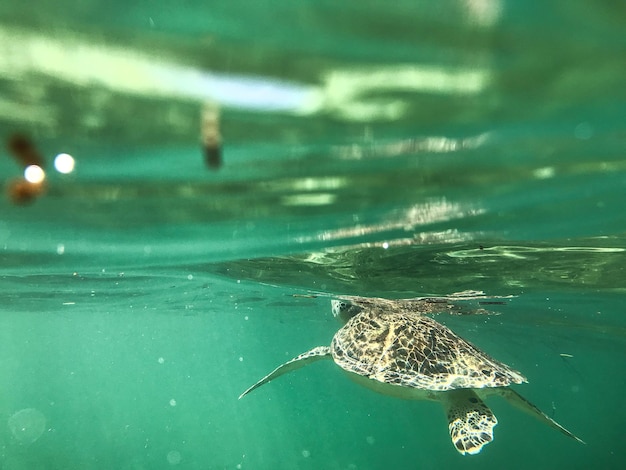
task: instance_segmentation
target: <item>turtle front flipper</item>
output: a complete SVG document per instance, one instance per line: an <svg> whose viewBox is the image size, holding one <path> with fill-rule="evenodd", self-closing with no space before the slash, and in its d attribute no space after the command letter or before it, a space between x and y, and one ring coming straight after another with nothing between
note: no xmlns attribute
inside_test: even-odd
<svg viewBox="0 0 626 470"><path fill-rule="evenodd" d="M441 401L443 405L448 419L450 436L455 447L461 454L476 454L480 452L483 446L493 440L493 428L497 423L497 419L489 408L472 389L458 389L441 393Z"/></svg>
<svg viewBox="0 0 626 470"><path fill-rule="evenodd" d="M299 355L285 363L279 366L270 373L242 393L239 397L240 399L257 388L284 374L297 369L311 362L328 357L332 354L329 346L319 346Z"/></svg>
<svg viewBox="0 0 626 470"><path fill-rule="evenodd" d="M511 404L533 416L569 437L583 444L587 444L584 441L569 431L547 415L537 407L511 388L505 387L507 388L500 388L494 389L499 394L509 401Z"/></svg>

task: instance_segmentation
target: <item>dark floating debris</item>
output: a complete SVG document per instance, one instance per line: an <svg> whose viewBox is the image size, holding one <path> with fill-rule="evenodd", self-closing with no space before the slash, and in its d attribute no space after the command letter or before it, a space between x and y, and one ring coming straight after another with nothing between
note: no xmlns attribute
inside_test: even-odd
<svg viewBox="0 0 626 470"><path fill-rule="evenodd" d="M23 205L31 203L44 192L44 187L43 183L31 183L23 178L18 178L9 182L7 189L7 193L12 202L16 204Z"/></svg>
<svg viewBox="0 0 626 470"><path fill-rule="evenodd" d="M7 148L17 161L25 168L31 165L36 165L42 168L45 166L43 158L31 140L23 134L15 134L10 136L7 142Z"/></svg>
<svg viewBox="0 0 626 470"><path fill-rule="evenodd" d="M206 165L211 169L216 170L220 168L222 164L222 155L220 127L220 114L217 106L210 104L206 104L202 110L201 125L201 138L204 156Z"/></svg>

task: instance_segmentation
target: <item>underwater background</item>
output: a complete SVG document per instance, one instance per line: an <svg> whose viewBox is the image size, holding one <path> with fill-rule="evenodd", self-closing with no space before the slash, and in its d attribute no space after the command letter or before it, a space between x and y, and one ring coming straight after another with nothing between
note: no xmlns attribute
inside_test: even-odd
<svg viewBox="0 0 626 470"><path fill-rule="evenodd" d="M481 469L618 469L626 466L626 322L624 318L626 283L626 4L607 0L526 2L497 0L413 1L94 1L1 1L0 10L0 179L4 187L0 210L0 469ZM511 297L488 307L499 315L436 315L436 319L489 354L525 374L530 382L515 389L588 443L581 445L495 398L488 401L499 421L494 439L478 456L460 456L451 444L444 413L438 403L405 401L377 394L352 382L329 360L282 377L239 401L239 394L279 364L314 346L327 345L340 325L331 315L329 296L342 294L399 298L449 294L466 290ZM45 182L20 185L24 163L36 154L46 173ZM12 152L11 141L18 134L32 143L27 158ZM69 154L75 167L53 168L56 154Z"/></svg>

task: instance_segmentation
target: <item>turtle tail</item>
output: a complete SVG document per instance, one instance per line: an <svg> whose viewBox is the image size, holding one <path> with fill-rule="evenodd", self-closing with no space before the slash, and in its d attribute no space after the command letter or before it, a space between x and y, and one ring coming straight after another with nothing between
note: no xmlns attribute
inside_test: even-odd
<svg viewBox="0 0 626 470"><path fill-rule="evenodd" d="M331 349L327 346L319 346L299 355L285 363L279 366L267 375L243 392L239 397L240 399L257 388L282 375L297 369L311 362L326 358L331 355Z"/></svg>
<svg viewBox="0 0 626 470"><path fill-rule="evenodd" d="M508 388L498 388L497 392L513 405L522 410L528 413L569 437L583 444L587 444L584 441L569 431L547 415L537 407L512 389L507 387Z"/></svg>

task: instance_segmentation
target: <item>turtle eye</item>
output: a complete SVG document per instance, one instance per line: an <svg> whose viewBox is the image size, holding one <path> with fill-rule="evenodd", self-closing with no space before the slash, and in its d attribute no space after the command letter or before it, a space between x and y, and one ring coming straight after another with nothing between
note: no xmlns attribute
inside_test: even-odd
<svg viewBox="0 0 626 470"><path fill-rule="evenodd" d="M332 300L331 303L333 316L337 317L338 316L346 311L350 306L347 302L342 301L338 300Z"/></svg>

